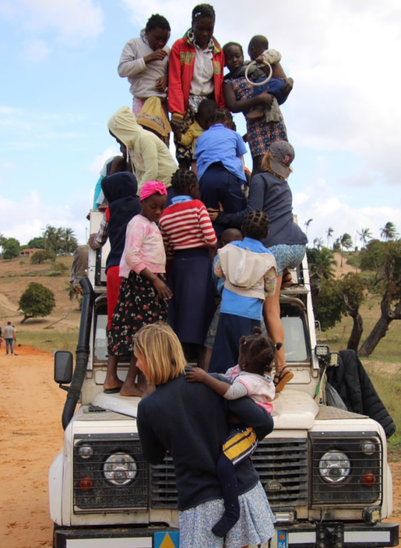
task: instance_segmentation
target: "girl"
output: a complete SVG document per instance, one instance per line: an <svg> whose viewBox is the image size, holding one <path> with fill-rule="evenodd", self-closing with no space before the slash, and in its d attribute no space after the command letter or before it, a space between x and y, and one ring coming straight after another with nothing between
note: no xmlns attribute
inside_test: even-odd
<svg viewBox="0 0 401 548"><path fill-rule="evenodd" d="M98 233L90 238L89 244L92 249L100 249L109 237L110 243L110 250L106 263L107 287L107 307L108 319L107 330L110 334L113 313L118 299L121 281L119 273L119 266L125 243L126 228L131 219L141 211L140 201L137 195L137 182L135 176L131 173L122 171L103 178L101 184L104 195L109 205L104 214ZM123 383L117 376L118 357L109 352L106 376L104 383L104 392L109 393L119 392Z"/></svg>
<svg viewBox="0 0 401 548"><path fill-rule="evenodd" d="M268 233L269 221L264 211L257 210L247 213L242 224L241 231L244 236L244 240L232 242L218 250L218 260L214 268L215 274L225 280L222 296L220 315L209 370L224 373L234 363L238 361L238 342L243 335L252 333L254 326L260 326L262 315L263 303L266 296L274 294L276 283L276 263L274 257L270 251L266 249L260 240L265 239Z"/></svg>
<svg viewBox="0 0 401 548"><path fill-rule="evenodd" d="M248 395L261 407L271 414L273 406L272 402L275 396L275 389L271 377L264 374L271 372L276 347L270 338L261 335L261 328L254 327L254 334L241 337L238 364L226 371L225 377L231 384L210 375L200 368L192 368L185 373L188 382L201 382L228 400L234 400ZM217 472L222 489L225 509L224 515L212 528L213 534L223 538L239 519L238 487L234 467L252 454L256 448L256 435L252 428L235 423L231 427L230 433L217 462Z"/></svg>
<svg viewBox="0 0 401 548"><path fill-rule="evenodd" d="M173 458L177 483L180 535L180 547L185 548L202 547L217 548L238 548L267 542L274 535L273 518L265 493L250 459L243 460L235 470L240 489L239 503L240 509L240 519L223 540L212 533L210 524L219 519L224 511L220 485L216 473L216 462L227 434L228 424L228 413L233 413L240 421L253 427L259 440L272 431L273 424L272 417L247 397L225 402L218 394L202 383L187 383L185 379L185 359L178 338L168 325L154 324L143 327L134 337L134 351L137 358L137 365L147 378L149 383L154 383L157 387L155 391L140 401L138 406L137 423L143 454L153 465L161 463L167 450Z"/></svg>
<svg viewBox="0 0 401 548"><path fill-rule="evenodd" d="M181 136L193 121L199 105L205 98L214 99L218 107L224 107L224 100L222 90L224 63L224 55L220 46L213 36L215 21L215 15L214 8L208 4L199 4L192 10L192 26L185 34L183 38L178 39L172 46L169 67L169 91L168 98L171 115L171 124L175 135L176 155L180 167L190 168L191 158L191 149L179 144Z"/></svg>
<svg viewBox="0 0 401 548"><path fill-rule="evenodd" d="M254 107L259 106L265 109L271 107L274 96L266 91L265 91L254 97L254 86L247 81L244 75L237 75L236 71L244 65L244 60L242 48L239 44L228 43L226 47L226 64L230 71L224 80L223 89L226 105L233 112L243 112L244 114ZM261 159L268 149L271 143L281 140L287 141L287 132L280 109L278 107L278 122L267 122L264 117L252 119L247 119L247 131L248 141L253 161L253 175L261 170Z"/></svg>
<svg viewBox="0 0 401 548"><path fill-rule="evenodd" d="M141 394L140 390L135 384L135 379L138 372L133 351L132 337L143 325L167 319L167 301L173 294L166 284L164 275L166 258L161 234L156 224L160 217L166 205L167 192L163 183L155 181L149 181L143 185L140 193L141 213L137 215L128 223L124 249L120 263L120 275L122 279L118 301L115 308L113 316L108 347L109 353L118 356L131 355L131 364L125 381L119 393L124 396L137 396Z"/></svg>
<svg viewBox="0 0 401 548"><path fill-rule="evenodd" d="M143 106L146 98L156 96L166 103L167 93L167 80L169 53L170 49L166 45L170 37L170 25L166 18L158 14L154 14L148 20L145 28L141 32L139 38L132 39L127 42L122 52L118 67L119 77L127 77L130 84L130 91L133 96L133 113L138 115Z"/></svg>
<svg viewBox="0 0 401 548"><path fill-rule="evenodd" d="M168 279L168 284L174 295L169 303L168 322L177 334L184 348L187 359L194 359L198 363L207 330L214 313L214 294L211 265L210 251L216 248L217 238L205 206L199 199L199 189L196 175L191 171L179 168L173 176L172 185L175 195L172 199L172 205L165 210L160 219L159 225L163 238L168 258L172 258L172 264Z"/></svg>

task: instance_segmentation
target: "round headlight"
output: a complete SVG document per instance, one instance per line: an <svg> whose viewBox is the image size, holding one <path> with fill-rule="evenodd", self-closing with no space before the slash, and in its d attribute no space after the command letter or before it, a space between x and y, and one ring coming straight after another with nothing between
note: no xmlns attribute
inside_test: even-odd
<svg viewBox="0 0 401 548"><path fill-rule="evenodd" d="M113 485L121 486L126 485L135 479L137 472L137 466L133 457L126 453L118 452L109 456L106 460L103 466L103 472L106 480Z"/></svg>
<svg viewBox="0 0 401 548"><path fill-rule="evenodd" d="M89 459L93 454L93 450L91 446L87 445L83 445L79 447L78 452L79 456L84 459Z"/></svg>
<svg viewBox="0 0 401 548"><path fill-rule="evenodd" d="M351 469L350 461L346 454L337 450L331 450L322 455L319 464L319 472L323 480L327 482L327 483L336 484L342 483L349 476Z"/></svg>
<svg viewBox="0 0 401 548"><path fill-rule="evenodd" d="M361 443L361 448L363 453L368 456L372 456L376 451L376 445L373 441L369 440L366 440Z"/></svg>

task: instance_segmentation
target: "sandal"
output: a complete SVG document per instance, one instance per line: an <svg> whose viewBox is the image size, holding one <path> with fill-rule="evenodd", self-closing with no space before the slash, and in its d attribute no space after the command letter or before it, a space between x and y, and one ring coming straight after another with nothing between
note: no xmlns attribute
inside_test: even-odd
<svg viewBox="0 0 401 548"><path fill-rule="evenodd" d="M274 379L273 381L276 389L276 393L281 392L284 388L287 383L294 377L294 375L291 371L288 366L284 366L284 367L280 372L279 374L275 374Z"/></svg>

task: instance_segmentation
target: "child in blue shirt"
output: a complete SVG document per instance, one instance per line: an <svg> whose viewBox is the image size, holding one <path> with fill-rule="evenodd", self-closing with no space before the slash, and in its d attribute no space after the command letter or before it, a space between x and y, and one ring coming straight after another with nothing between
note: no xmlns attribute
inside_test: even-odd
<svg viewBox="0 0 401 548"><path fill-rule="evenodd" d="M259 327L262 319L263 305L266 296L274 294L277 274L274 256L260 241L268 235L269 222L265 212L258 210L252 210L245 216L241 229L244 239L239 241L234 241L218 250L218 258L215 268L215 274L225 280L222 296L220 315L209 370L211 372L223 373L234 363L238 363L238 344L241 336L251 334L255 326Z"/></svg>

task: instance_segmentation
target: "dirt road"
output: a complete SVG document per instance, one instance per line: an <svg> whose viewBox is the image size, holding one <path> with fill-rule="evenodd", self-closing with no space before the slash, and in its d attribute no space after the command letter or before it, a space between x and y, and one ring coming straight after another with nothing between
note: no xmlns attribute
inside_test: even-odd
<svg viewBox="0 0 401 548"><path fill-rule="evenodd" d="M52 546L52 524L49 517L47 476L49 467L53 459L62 446L63 434L61 423L61 413L65 398L65 392L59 389L53 380L53 358L51 354L26 347L18 347L16 356L6 356L3 345L0 351L0 417L1 421L0 438L0 453L2 457L0 471L0 546L6 548L36 548ZM391 521L401 521L401 463L391 464L395 492L394 499L394 511Z"/></svg>

